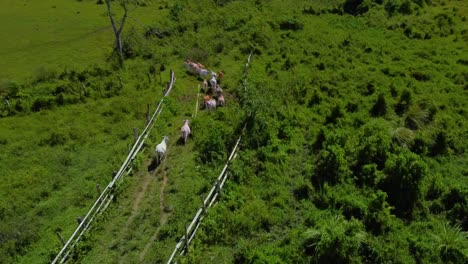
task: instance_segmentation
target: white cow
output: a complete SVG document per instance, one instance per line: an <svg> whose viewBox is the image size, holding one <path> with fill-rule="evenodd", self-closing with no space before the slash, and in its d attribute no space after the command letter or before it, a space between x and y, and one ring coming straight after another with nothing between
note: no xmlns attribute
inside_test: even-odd
<svg viewBox="0 0 468 264"><path fill-rule="evenodd" d="M216 110L216 101L215 99L211 99L209 100L204 102L205 106L205 107L208 111L212 111Z"/></svg>
<svg viewBox="0 0 468 264"><path fill-rule="evenodd" d="M203 68L199 68L198 71L199 76L203 79L207 78L209 74L209 71L208 70Z"/></svg>
<svg viewBox="0 0 468 264"><path fill-rule="evenodd" d="M217 99L218 100L217 102L219 106L223 106L225 105L225 101L224 97L220 92Z"/></svg>
<svg viewBox="0 0 468 264"><path fill-rule="evenodd" d="M216 77L213 75L210 81L210 84L213 91L214 93L217 83Z"/></svg>
<svg viewBox="0 0 468 264"><path fill-rule="evenodd" d="M217 84L215 90L214 88L214 93L218 95L223 92L223 91L219 84Z"/></svg>
<svg viewBox="0 0 468 264"><path fill-rule="evenodd" d="M184 144L186 144L188 137L191 133L191 130L189 126L189 120L185 120L184 123L184 124L181 129L181 136L183 139L184 140Z"/></svg>
<svg viewBox="0 0 468 264"><path fill-rule="evenodd" d="M159 165L161 162L166 152L167 148L168 139L170 139L166 136L164 136L162 141L156 147L155 151L157 163Z"/></svg>
<svg viewBox="0 0 468 264"><path fill-rule="evenodd" d="M208 83L206 79L204 79L203 84L203 90L206 92L208 89Z"/></svg>

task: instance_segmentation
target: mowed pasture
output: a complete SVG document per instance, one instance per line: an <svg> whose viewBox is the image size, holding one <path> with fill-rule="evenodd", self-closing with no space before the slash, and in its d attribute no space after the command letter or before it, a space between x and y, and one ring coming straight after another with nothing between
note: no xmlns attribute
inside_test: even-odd
<svg viewBox="0 0 468 264"><path fill-rule="evenodd" d="M111 55L114 40L103 6L86 0L66 2L63 7L52 1L37 3L9 3L24 19L42 25L33 35L39 40L36 44L56 46L52 54L41 53L26 37L29 27L16 33L12 28L5 28L21 45L24 56L15 57L15 45L8 41L10 51L5 55L13 67L5 71L2 93L9 95L11 107L0 108L0 191L0 262L41 263L50 261L60 249L57 230L67 239L77 225L76 218L84 215L97 196L96 184L106 185L125 157L133 138L133 127L143 128L146 105L159 101L170 69L175 70L177 81L152 132L144 152L137 158L133 172L118 188L116 200L77 247L73 261L80 263L144 263L165 262L219 171L243 123L247 121L247 131L220 202L209 213L182 263L376 263L393 261L400 263L464 263L467 258L468 207L467 146L468 25L466 21L468 5L465 1L247 1L146 1L133 11L123 36L127 46L123 67L119 67ZM199 61L211 69L224 71L227 106L212 113L201 111L194 117L197 86L202 81L184 70L182 62L189 58ZM155 147L165 134L170 138L166 160L155 170L149 170ZM178 139L184 119L190 119L193 133L185 147ZM241 84L244 64L250 51L254 54L246 91ZM54 11L62 15L64 23L55 23ZM33 6L40 15L35 18L27 15ZM89 18L80 25L76 19L84 14ZM17 63L29 57L29 64ZM13 19L13 11L3 17ZM121 12L114 1L115 13Z"/></svg>
<svg viewBox="0 0 468 264"><path fill-rule="evenodd" d="M94 1L56 1L52 0L38 1L19 1L1 0L0 5L0 37L2 41L0 45L0 80L8 79L19 80L33 76L42 68L55 71L62 70L67 67L81 69L94 63L103 63L113 48L109 44L113 37L108 19L105 15L105 9L103 5L96 5Z"/></svg>

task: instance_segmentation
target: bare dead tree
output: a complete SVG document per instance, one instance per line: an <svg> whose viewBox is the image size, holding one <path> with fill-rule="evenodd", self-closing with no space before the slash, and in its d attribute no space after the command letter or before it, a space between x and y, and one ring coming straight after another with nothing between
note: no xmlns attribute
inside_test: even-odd
<svg viewBox="0 0 468 264"><path fill-rule="evenodd" d="M123 62L123 50L122 35L122 31L124 27L125 22L128 16L128 13L136 8L136 2L135 4L135 8L131 9L129 9L129 5L133 2L130 0L119 0L120 5L124 11L124 13L117 27L116 22L114 16L111 11L111 7L110 0L105 0L106 5L107 7L107 11L116 40L115 49L119 54L121 62L122 60Z"/></svg>

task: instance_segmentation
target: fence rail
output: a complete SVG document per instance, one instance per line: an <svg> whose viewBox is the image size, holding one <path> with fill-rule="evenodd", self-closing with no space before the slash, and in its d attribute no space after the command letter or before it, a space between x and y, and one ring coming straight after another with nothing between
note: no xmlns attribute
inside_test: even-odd
<svg viewBox="0 0 468 264"><path fill-rule="evenodd" d="M150 118L147 120L148 122L141 134L138 137L135 129L135 134L136 138L133 147L131 148L127 157L120 168L106 187L101 191L99 185L97 189L98 189L99 196L87 213L85 217L78 220L79 224L78 226L70 237L64 244L60 251L52 262L52 264L60 263L64 263L70 255L78 242L80 241L84 233L89 230L96 216L105 211L114 198L114 191L116 183L131 171L131 165L137 154L141 151L143 146L156 119L163 110L162 104L171 91L176 80L174 72L171 69L170 74L170 79L164 92L163 96L159 102L156 109ZM62 237L58 234L60 239Z"/></svg>
<svg viewBox="0 0 468 264"><path fill-rule="evenodd" d="M176 263L178 258L184 254L188 253L190 244L199 228L202 221L207 212L207 209L212 208L221 195L222 189L227 180L228 176L227 171L232 160L236 158L238 148L242 138L242 134L243 134L246 128L247 122L243 128L241 134L238 139L231 153L215 183L206 197L202 202L201 206L188 226L184 229L184 234L178 242L167 263L169 264ZM243 84L244 90L248 89L247 88L247 83L248 69L251 63L253 53L251 52L248 57L247 62L244 67Z"/></svg>

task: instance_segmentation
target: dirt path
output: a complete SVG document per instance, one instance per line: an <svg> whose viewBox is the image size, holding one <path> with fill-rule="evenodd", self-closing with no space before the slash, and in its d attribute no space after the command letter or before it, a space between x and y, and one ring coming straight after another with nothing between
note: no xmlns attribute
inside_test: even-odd
<svg viewBox="0 0 468 264"><path fill-rule="evenodd" d="M138 215L141 202L142 201L151 182L155 180L155 176L156 170L150 172L145 172L140 185L139 184L138 190L133 196L133 200L132 207L130 215L127 220L124 228L122 232L122 236L116 239L120 240L120 247L121 255L124 250L124 242L125 242L123 238L128 231L129 227L133 222L136 216ZM151 161L147 161L144 167L148 167ZM123 258L118 262L123 264Z"/></svg>
<svg viewBox="0 0 468 264"><path fill-rule="evenodd" d="M143 260L148 251L150 247L158 237L161 227L167 223L168 218L170 214L166 209L165 202L165 198L164 191L167 184L168 179L167 172L166 159L164 159L163 165L162 169L163 177L160 188L160 224L148 242L145 246L143 250L140 254L140 261L144 261Z"/></svg>

